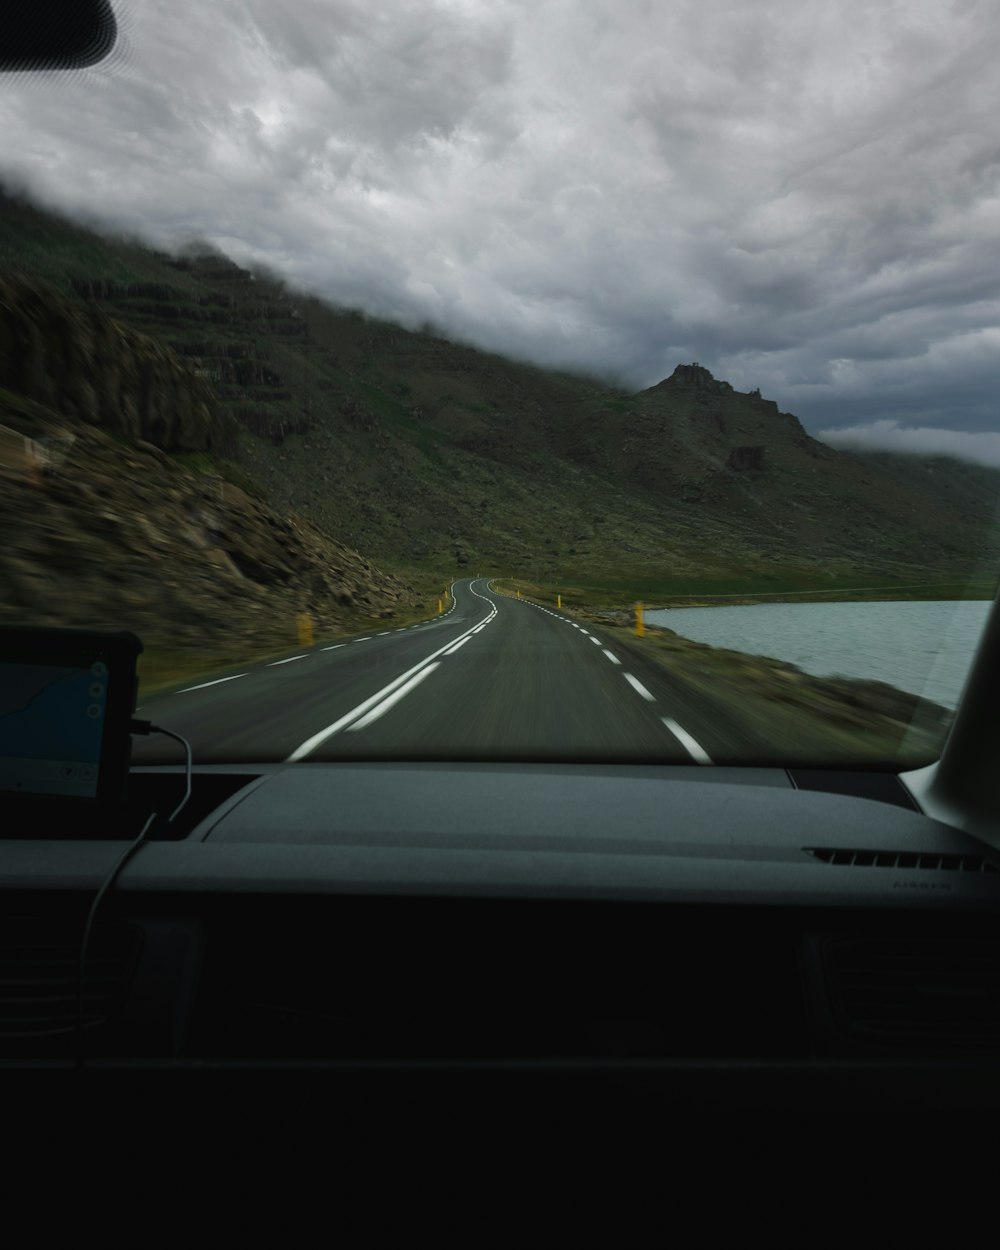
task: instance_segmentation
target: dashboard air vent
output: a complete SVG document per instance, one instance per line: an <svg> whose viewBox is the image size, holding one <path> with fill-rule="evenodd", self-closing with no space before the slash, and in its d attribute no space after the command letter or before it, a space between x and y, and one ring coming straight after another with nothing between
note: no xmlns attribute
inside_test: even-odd
<svg viewBox="0 0 1000 1250"><path fill-rule="evenodd" d="M12 918L0 922L0 1039L49 1037L74 1030L77 1023L77 997L82 923L61 920ZM141 930L127 924L96 924L89 943L84 991L84 1022L91 1027L108 1022L124 1005L141 944Z"/></svg>
<svg viewBox="0 0 1000 1250"><path fill-rule="evenodd" d="M924 852L881 851L835 848L817 848L807 847L802 850L827 863L843 866L876 867L957 871L983 873L994 873L1000 870L992 863L981 856Z"/></svg>
<svg viewBox="0 0 1000 1250"><path fill-rule="evenodd" d="M972 938L913 940L857 939L831 939L825 943L824 961L835 1007L842 1027L857 1037L884 1043L907 1043L936 1047L959 1046L1000 1047L1000 941Z"/></svg>

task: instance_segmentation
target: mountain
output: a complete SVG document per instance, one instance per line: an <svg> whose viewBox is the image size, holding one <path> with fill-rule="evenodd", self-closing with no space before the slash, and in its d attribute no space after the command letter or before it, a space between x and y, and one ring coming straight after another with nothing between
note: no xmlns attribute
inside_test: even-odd
<svg viewBox="0 0 1000 1250"><path fill-rule="evenodd" d="M0 264L20 284L15 304L31 321L32 300L65 301L57 324L86 315L95 327L117 326L121 351L95 328L78 341L71 332L37 331L28 368L7 351L0 383L12 393L152 445L201 469L249 483L277 516L294 515L403 580L479 567L552 585L575 583L608 591L670 593L908 584L960 579L998 555L987 486L976 508L959 490L940 492L934 482L811 439L798 420L755 392L742 394L695 363L680 365L658 385L637 394L585 377L533 367L329 305L201 246L174 257L130 241L104 237L9 195L0 197ZM168 400L160 396L163 378L174 378Z"/></svg>

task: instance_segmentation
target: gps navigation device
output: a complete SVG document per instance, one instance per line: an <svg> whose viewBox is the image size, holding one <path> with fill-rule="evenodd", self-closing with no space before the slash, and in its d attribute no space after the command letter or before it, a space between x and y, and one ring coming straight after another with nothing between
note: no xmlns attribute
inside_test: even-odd
<svg viewBox="0 0 1000 1250"><path fill-rule="evenodd" d="M47 815L79 816L89 825L91 817L110 815L122 809L131 748L130 727L137 691L136 665L143 646L135 634L71 629L0 627L0 814L7 813L5 836L28 836L49 831L22 828L26 819L44 820Z"/></svg>

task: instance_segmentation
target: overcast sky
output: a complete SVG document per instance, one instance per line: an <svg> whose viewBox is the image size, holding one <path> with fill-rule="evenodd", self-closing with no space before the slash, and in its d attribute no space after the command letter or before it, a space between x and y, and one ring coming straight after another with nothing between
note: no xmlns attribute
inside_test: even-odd
<svg viewBox="0 0 1000 1250"><path fill-rule="evenodd" d="M198 236L333 299L415 325L427 320L477 345L541 361L609 371L636 388L655 383L681 361L697 360L742 391L757 387L817 433L840 428L856 441L961 452L1000 464L997 383L1000 329L1000 13L994 0L232 0L112 0L123 27L119 47L106 65L78 74L9 75L0 85L0 173L13 176L44 202L173 247Z"/></svg>

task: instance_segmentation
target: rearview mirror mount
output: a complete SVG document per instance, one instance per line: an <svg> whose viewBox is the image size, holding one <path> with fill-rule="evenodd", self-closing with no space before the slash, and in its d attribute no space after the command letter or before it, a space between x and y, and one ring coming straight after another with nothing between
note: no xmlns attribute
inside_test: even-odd
<svg viewBox="0 0 1000 1250"><path fill-rule="evenodd" d="M93 66L106 58L115 46L118 34L118 26L109 0L6 0L0 9L0 72L74 70Z"/></svg>

